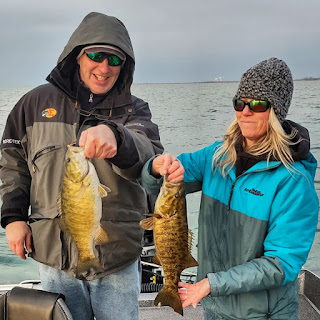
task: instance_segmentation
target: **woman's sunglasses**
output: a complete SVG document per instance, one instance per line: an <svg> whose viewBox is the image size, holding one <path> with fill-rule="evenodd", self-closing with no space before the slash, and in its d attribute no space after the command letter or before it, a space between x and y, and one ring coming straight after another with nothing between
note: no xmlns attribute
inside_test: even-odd
<svg viewBox="0 0 320 320"><path fill-rule="evenodd" d="M102 52L97 52L93 53L86 53L87 56L93 61L100 63L106 59L107 59L109 66L118 66L122 65L123 61L119 57L115 55Z"/></svg>
<svg viewBox="0 0 320 320"><path fill-rule="evenodd" d="M235 111L243 111L246 105L248 105L249 109L253 112L265 112L269 107L270 109L271 105L268 101L260 100L253 100L249 102L246 102L242 100L238 99L239 100L234 100L234 107Z"/></svg>

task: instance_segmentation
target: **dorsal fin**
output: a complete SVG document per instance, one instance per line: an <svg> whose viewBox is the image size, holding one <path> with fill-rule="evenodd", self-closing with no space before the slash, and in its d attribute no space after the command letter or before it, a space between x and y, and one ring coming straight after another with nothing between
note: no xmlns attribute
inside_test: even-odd
<svg viewBox="0 0 320 320"><path fill-rule="evenodd" d="M189 229L188 230L188 252L191 254L192 247L194 238L193 232Z"/></svg>

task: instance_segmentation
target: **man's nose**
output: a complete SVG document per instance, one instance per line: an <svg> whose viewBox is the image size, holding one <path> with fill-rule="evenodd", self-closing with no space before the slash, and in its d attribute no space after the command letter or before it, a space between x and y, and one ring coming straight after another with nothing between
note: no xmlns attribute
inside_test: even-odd
<svg viewBox="0 0 320 320"><path fill-rule="evenodd" d="M109 66L108 61L109 60L105 59L99 64L99 69L105 73L107 73L109 69Z"/></svg>

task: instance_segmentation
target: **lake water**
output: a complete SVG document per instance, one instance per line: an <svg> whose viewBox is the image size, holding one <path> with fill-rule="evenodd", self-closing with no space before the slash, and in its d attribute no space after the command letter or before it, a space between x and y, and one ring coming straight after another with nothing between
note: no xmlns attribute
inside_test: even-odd
<svg viewBox="0 0 320 320"><path fill-rule="evenodd" d="M148 102L153 116L153 121L159 125L161 140L167 152L177 155L183 152L192 152L211 144L217 140L222 140L224 133L234 117L231 101L236 91L238 83L190 83L186 84L133 84L132 93ZM311 151L320 163L320 81L295 81L295 89L292 103L287 118L299 123L308 128L311 138ZM3 229L0 228L0 284L9 283L17 283L26 279L38 279L36 263L30 258L25 261L18 258L9 250ZM14 89L0 89L0 133L1 137L7 116L13 106L21 96L32 88ZM197 224L200 193L187 195L188 215L189 228L193 230L196 241L197 237ZM320 229L319 224L315 240L307 261L304 267L316 271L320 271ZM315 181L318 197L320 197L320 174L319 163ZM192 249L195 257L196 250Z"/></svg>

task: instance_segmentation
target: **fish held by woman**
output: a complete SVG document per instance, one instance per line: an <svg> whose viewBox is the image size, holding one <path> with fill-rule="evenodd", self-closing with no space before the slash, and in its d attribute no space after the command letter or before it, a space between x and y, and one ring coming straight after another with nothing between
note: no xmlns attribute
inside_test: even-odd
<svg viewBox="0 0 320 320"><path fill-rule="evenodd" d="M180 280L180 274L184 269L198 265L197 261L191 256L192 234L188 229L185 194L182 182L176 183L168 182L165 176L164 180L155 204L155 212L148 218L141 221L140 224L144 229L153 230L156 253L153 262L162 266L164 271L165 285L158 294L154 302L155 305L168 306L172 307L177 313L183 315L183 311L181 301L178 292L178 283Z"/></svg>
<svg viewBox="0 0 320 320"><path fill-rule="evenodd" d="M94 252L94 246L97 244L102 244L108 241L108 234L101 228L100 223L102 212L102 197L106 197L110 189L100 183L95 169L93 165L85 156L83 148L69 145L66 154L64 172L61 188L58 200L58 206L60 217L60 225L62 230L64 230L71 236L75 243L78 251L78 259L77 272L80 274L85 272L92 268L99 271L104 271Z"/></svg>

